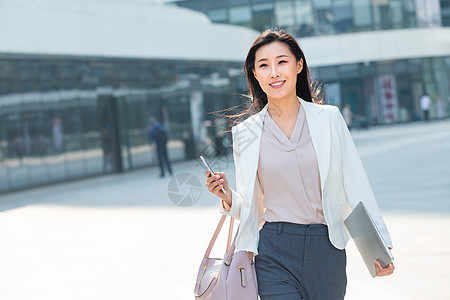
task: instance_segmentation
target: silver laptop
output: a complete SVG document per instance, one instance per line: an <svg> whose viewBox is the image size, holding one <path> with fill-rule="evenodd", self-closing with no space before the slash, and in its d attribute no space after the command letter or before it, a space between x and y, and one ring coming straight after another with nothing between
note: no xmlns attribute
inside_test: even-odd
<svg viewBox="0 0 450 300"><path fill-rule="evenodd" d="M384 268L394 259L389 249L363 203L359 201L359 204L353 209L352 213L348 216L344 222L360 253L372 277L376 277L376 271L373 262L374 260L378 260Z"/></svg>

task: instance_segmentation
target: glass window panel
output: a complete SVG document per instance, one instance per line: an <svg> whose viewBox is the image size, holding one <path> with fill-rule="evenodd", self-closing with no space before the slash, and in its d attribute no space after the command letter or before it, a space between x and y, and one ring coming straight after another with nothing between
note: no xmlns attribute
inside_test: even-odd
<svg viewBox="0 0 450 300"><path fill-rule="evenodd" d="M352 28L352 10L350 0L336 0L334 3L333 8L333 12L335 27L337 32L346 32L351 30Z"/></svg>
<svg viewBox="0 0 450 300"><path fill-rule="evenodd" d="M403 1L399 0L395 1L396 0L391 0L389 4L390 6L390 16L391 24L392 28L402 28L403 26Z"/></svg>
<svg viewBox="0 0 450 300"><path fill-rule="evenodd" d="M356 0L358 1L353 1L353 9L354 21L354 25L359 28L371 28L373 23L371 9L371 0Z"/></svg>
<svg viewBox="0 0 450 300"><path fill-rule="evenodd" d="M440 4L439 0L415 0L416 7L416 11L417 23L419 27L423 27L438 26L441 24L441 17Z"/></svg>
<svg viewBox="0 0 450 300"><path fill-rule="evenodd" d="M331 7L331 0L314 0L314 5L315 9L330 9Z"/></svg>
<svg viewBox="0 0 450 300"><path fill-rule="evenodd" d="M381 62L378 62L377 66L378 72L379 73L395 73L395 62L393 61L385 61Z"/></svg>
<svg viewBox="0 0 450 300"><path fill-rule="evenodd" d="M340 84L339 82L331 82L327 84L325 88L325 103L341 107L342 103Z"/></svg>
<svg viewBox="0 0 450 300"><path fill-rule="evenodd" d="M262 3L254 4L252 7L254 12L258 12L263 11L273 10L274 5L271 1L269 4L269 2L267 3Z"/></svg>
<svg viewBox="0 0 450 300"><path fill-rule="evenodd" d="M29 150L28 117L29 117L24 110L25 105L23 103L23 94L11 99L10 108L11 114L8 114L6 126L7 126L6 131L9 146L10 159L8 159L7 166L9 169L9 186L12 188L18 188L29 184L28 159Z"/></svg>
<svg viewBox="0 0 450 300"><path fill-rule="evenodd" d="M441 3L441 9L442 25L445 26L450 26L450 0L442 0Z"/></svg>
<svg viewBox="0 0 450 300"><path fill-rule="evenodd" d="M402 25L406 28L411 28L416 27L416 14L415 9L414 0L404 0L403 3L403 13L404 25Z"/></svg>
<svg viewBox="0 0 450 300"><path fill-rule="evenodd" d="M146 130L148 125L147 123L149 115L148 105L150 105L149 101L153 99L147 99L144 95L128 95L124 100L127 110L128 116L127 121L127 136L130 149L131 161L133 167L144 166L156 161L152 147L149 147ZM150 112L150 115L154 116L158 118L160 117ZM154 106L158 106L153 101L152 101Z"/></svg>
<svg viewBox="0 0 450 300"><path fill-rule="evenodd" d="M184 7L185 7L200 11L203 11L205 4L203 0L192 0L188 1L181 1L177 2L177 5Z"/></svg>
<svg viewBox="0 0 450 300"><path fill-rule="evenodd" d="M99 174L103 172L103 159L102 144L99 118L100 114L97 103L97 94L94 92L85 91L79 95L80 99L80 113L82 129L82 141L85 159L85 172L88 174Z"/></svg>
<svg viewBox="0 0 450 300"><path fill-rule="evenodd" d="M331 0L317 0L313 1L313 6L315 10L315 15L316 23L315 21L316 32L319 33L329 33L333 32L333 15L331 3Z"/></svg>
<svg viewBox="0 0 450 300"><path fill-rule="evenodd" d="M128 117L128 109L126 101L127 100L123 97L117 99L118 111L117 110L119 125L120 123L119 133L121 137L120 144L121 153L122 157L122 164L124 170L128 170L132 169L132 160L129 141L128 136L129 121Z"/></svg>
<svg viewBox="0 0 450 300"><path fill-rule="evenodd" d="M275 8L276 24L279 26L290 26L295 24L293 10L292 1L277 1L275 4Z"/></svg>
<svg viewBox="0 0 450 300"><path fill-rule="evenodd" d="M213 10L215 9L226 8L229 6L227 2L228 1L218 0L209 0L207 1L202 1L200 10L199 8L195 10L206 11ZM242 3L237 3L240 5L244 4L241 2ZM190 1L186 1L187 3L191 2L191 0ZM183 2L185 1L180 1Z"/></svg>
<svg viewBox="0 0 450 300"><path fill-rule="evenodd" d="M308 0L298 0L296 1L295 2L295 14L297 22L297 24L302 25L311 25L313 22L312 6L310 1Z"/></svg>
<svg viewBox="0 0 450 300"><path fill-rule="evenodd" d="M9 174L7 166L9 160L11 155L10 152L10 147L8 139L7 132L8 120L7 122L8 114L6 111L5 98L0 99L0 191L7 190L9 185Z"/></svg>
<svg viewBox="0 0 450 300"><path fill-rule="evenodd" d="M333 15L331 9L322 9L320 10L316 10L316 28L317 32L322 33L331 33L333 30Z"/></svg>
<svg viewBox="0 0 450 300"><path fill-rule="evenodd" d="M271 27L274 22L274 16L273 3L261 3L257 4L253 4L253 25L252 27L257 30L262 31L266 29Z"/></svg>
<svg viewBox="0 0 450 300"><path fill-rule="evenodd" d="M429 18L431 21L431 26L441 26L442 20L441 22L441 17L440 0L430 0L426 3L428 3L428 12Z"/></svg>
<svg viewBox="0 0 450 300"><path fill-rule="evenodd" d="M33 99L33 106L30 102L24 105L27 111L23 114L24 118L24 133L28 157L27 160L30 184L38 184L48 182L48 167L46 159L48 140L45 135L43 128L45 121L44 117L45 115L42 110L42 106L40 102L40 94L36 93L35 99Z"/></svg>
<svg viewBox="0 0 450 300"><path fill-rule="evenodd" d="M207 12L207 14L213 23L214 22L226 22L228 18L226 9L217 9L215 10L211 10Z"/></svg>
<svg viewBox="0 0 450 300"><path fill-rule="evenodd" d="M386 29L390 28L389 11L389 1L387 0L373 0L373 9L375 28L378 29Z"/></svg>
<svg viewBox="0 0 450 300"><path fill-rule="evenodd" d="M49 151L48 159L49 165L49 175L52 180L59 180L66 179L67 174L66 171L66 165L64 152L65 144L64 125L64 121L60 107L61 98L58 93L53 93L47 96L46 101L53 103L46 103L43 105L48 105L48 111L49 115L45 124L46 128L45 130L50 132L51 144Z"/></svg>
<svg viewBox="0 0 450 300"><path fill-rule="evenodd" d="M297 29L296 34L299 36L311 35L313 31L314 25L314 21L313 17L314 17L311 0L298 0L294 2L295 8L294 12L295 12L296 21L297 25Z"/></svg>
<svg viewBox="0 0 450 300"><path fill-rule="evenodd" d="M65 104L62 110L62 114L65 124L64 131L65 150L66 154L67 172L69 177L81 177L85 172L84 167L85 167L83 146L82 141L82 134L80 110L78 99L78 93L74 93L64 100Z"/></svg>
<svg viewBox="0 0 450 300"><path fill-rule="evenodd" d="M11 61L4 60L0 60L0 78L3 79L8 79L10 80L18 77L16 73L14 72L17 72L16 69Z"/></svg>
<svg viewBox="0 0 450 300"><path fill-rule="evenodd" d="M395 70L397 74L400 73L406 73L408 70L408 64L406 60L399 60L395 62Z"/></svg>
<svg viewBox="0 0 450 300"><path fill-rule="evenodd" d="M359 72L359 65L355 64L351 65L343 65L338 67L340 76L342 78L354 78L359 77L360 73Z"/></svg>
<svg viewBox="0 0 450 300"><path fill-rule="evenodd" d="M339 75L338 71L336 67L322 67L316 69L317 75L317 79L321 81L324 80L330 81L335 80L339 80Z"/></svg>
<svg viewBox="0 0 450 300"><path fill-rule="evenodd" d="M229 12L230 16L230 22L234 24L240 24L244 23L251 22L252 16L251 11L249 6L240 6L238 7L234 7L230 8Z"/></svg>
<svg viewBox="0 0 450 300"><path fill-rule="evenodd" d="M376 63L372 63L368 62L367 63L361 64L361 69L360 67L361 75L365 76L369 75L373 75L377 74L377 72Z"/></svg>
<svg viewBox="0 0 450 300"><path fill-rule="evenodd" d="M229 5L238 5L247 4L251 1L247 0L228 0ZM206 1L208 2L212 1L210 0Z"/></svg>
<svg viewBox="0 0 450 300"><path fill-rule="evenodd" d="M446 57L445 59L445 63L448 69L449 68L450 70L450 57Z"/></svg>

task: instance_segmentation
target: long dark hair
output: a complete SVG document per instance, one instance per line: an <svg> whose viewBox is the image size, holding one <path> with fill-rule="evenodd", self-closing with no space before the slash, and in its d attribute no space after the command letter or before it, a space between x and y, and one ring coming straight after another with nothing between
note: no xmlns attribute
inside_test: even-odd
<svg viewBox="0 0 450 300"><path fill-rule="evenodd" d="M250 116L257 113L263 109L268 102L267 95L262 89L254 75L253 71L255 67L255 55L258 49L265 45L275 42L279 42L287 44L291 52L296 58L297 62L303 59L303 67L301 72L297 74L296 91L296 95L306 101L319 104L323 104L324 100L322 86L316 80L311 80L308 66L303 52L293 36L283 30L271 29L267 29L258 36L249 50L245 60L244 69L247 78L249 93L243 96L249 100L248 108L236 114L229 115L225 114L215 114L230 119L230 125L233 126ZM228 112L242 106L241 104L221 111ZM224 132L230 132L228 130Z"/></svg>
<svg viewBox="0 0 450 300"><path fill-rule="evenodd" d="M287 44L291 52L296 58L297 62L303 59L303 69L297 76L296 91L296 95L306 101L321 104L323 103L323 90L321 86L317 81L311 80L308 66L303 52L293 36L283 30L269 29L261 33L254 42L249 51L245 60L244 69L247 78L249 94L245 96L252 102L249 108L237 114L227 116L235 121L232 123L239 123L241 120L262 110L268 102L267 95L262 89L254 75L253 71L255 67L255 55L258 49L265 45L275 42L279 42Z"/></svg>

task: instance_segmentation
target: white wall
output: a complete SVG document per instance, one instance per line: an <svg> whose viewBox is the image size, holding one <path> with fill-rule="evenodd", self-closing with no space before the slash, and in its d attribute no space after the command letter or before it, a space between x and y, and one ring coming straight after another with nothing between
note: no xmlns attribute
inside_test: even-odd
<svg viewBox="0 0 450 300"><path fill-rule="evenodd" d="M116 0L38 0L0 0L0 53L50 54L113 57L202 60L227 61L243 61L249 48L259 33L251 29L230 25L212 24L204 14L175 6L167 6L149 2Z"/></svg>

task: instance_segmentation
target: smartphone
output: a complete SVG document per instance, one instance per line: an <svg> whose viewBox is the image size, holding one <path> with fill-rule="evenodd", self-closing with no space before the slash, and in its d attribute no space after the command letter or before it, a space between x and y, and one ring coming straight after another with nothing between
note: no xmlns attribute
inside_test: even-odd
<svg viewBox="0 0 450 300"><path fill-rule="evenodd" d="M210 177L211 176L214 175L214 172L203 156L200 156L200 158L205 166L211 173ZM229 195L228 194L224 189L225 188L220 189L223 191L225 195Z"/></svg>

